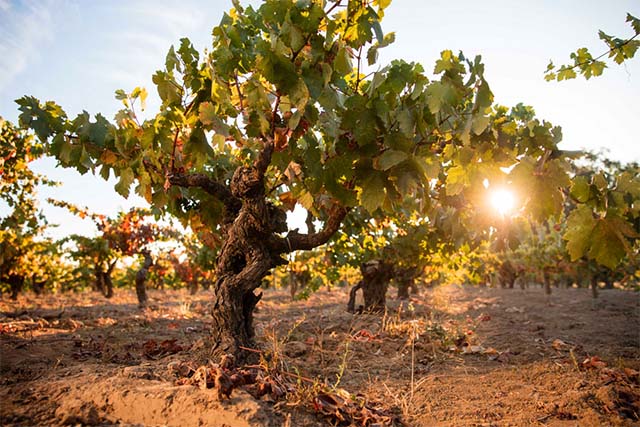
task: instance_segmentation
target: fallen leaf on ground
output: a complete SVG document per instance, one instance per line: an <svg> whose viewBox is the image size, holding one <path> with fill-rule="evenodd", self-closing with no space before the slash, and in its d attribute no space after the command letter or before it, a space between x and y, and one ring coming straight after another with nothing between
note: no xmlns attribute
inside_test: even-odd
<svg viewBox="0 0 640 427"><path fill-rule="evenodd" d="M150 359L155 359L170 354L174 354L183 351L183 347L178 344L176 339L169 340L164 340L158 344L155 340L149 340L144 343L142 347L144 356Z"/></svg>
<svg viewBox="0 0 640 427"><path fill-rule="evenodd" d="M313 400L313 407L315 411L323 415L341 423L347 422L351 425L366 426L387 426L392 425L393 419L388 413L375 407L369 403L367 403L361 395L351 396L344 390L339 389L334 392L321 392L316 395Z"/></svg>
<svg viewBox="0 0 640 427"><path fill-rule="evenodd" d="M607 366L606 362L602 361L598 356L593 356L586 358L581 364L582 367L586 369L599 369L603 368Z"/></svg>
<svg viewBox="0 0 640 427"><path fill-rule="evenodd" d="M563 341L559 339L555 339L552 343L552 346L555 350L560 351L567 351L570 349L570 345Z"/></svg>
<svg viewBox="0 0 640 427"><path fill-rule="evenodd" d="M355 341L360 341L371 342L373 341L380 342L383 340L379 339L379 334L374 334L368 330L366 329L362 329L352 335L352 339Z"/></svg>
<svg viewBox="0 0 640 427"><path fill-rule="evenodd" d="M185 362L173 361L167 365L167 367L169 374L174 375L179 378L189 378L195 373L195 369L189 364Z"/></svg>
<svg viewBox="0 0 640 427"><path fill-rule="evenodd" d="M463 347L462 352L464 354L474 354L483 353L485 350L485 348L481 346L477 345L469 345L471 346L467 346Z"/></svg>
<svg viewBox="0 0 640 427"><path fill-rule="evenodd" d="M499 355L500 353L499 351L494 348L491 347L486 349L483 352L483 354L490 355Z"/></svg>

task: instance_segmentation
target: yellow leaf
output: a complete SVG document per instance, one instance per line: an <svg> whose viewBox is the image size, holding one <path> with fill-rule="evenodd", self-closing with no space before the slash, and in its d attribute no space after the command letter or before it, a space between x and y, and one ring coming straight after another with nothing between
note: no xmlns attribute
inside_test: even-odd
<svg viewBox="0 0 640 427"><path fill-rule="evenodd" d="M110 165L114 164L117 160L117 155L113 152L109 150L104 150L106 151L103 151L100 157L100 161L104 164Z"/></svg>

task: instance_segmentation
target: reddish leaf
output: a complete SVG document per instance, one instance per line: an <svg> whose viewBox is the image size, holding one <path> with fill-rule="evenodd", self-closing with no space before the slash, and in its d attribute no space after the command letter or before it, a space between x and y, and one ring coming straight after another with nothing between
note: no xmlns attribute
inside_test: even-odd
<svg viewBox="0 0 640 427"><path fill-rule="evenodd" d="M586 369L601 369L606 367L607 366L606 362L602 361L598 356L593 356L586 358L581 364L582 367Z"/></svg>

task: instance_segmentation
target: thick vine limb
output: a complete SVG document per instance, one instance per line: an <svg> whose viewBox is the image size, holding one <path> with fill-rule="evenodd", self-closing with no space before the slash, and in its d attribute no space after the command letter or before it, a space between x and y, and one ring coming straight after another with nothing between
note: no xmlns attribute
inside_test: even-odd
<svg viewBox="0 0 640 427"><path fill-rule="evenodd" d="M327 242L339 228L349 209L339 206L334 206L331 211L327 220L324 225L322 230L316 233L303 234L299 233L295 230L288 233L286 238L282 239L281 246L284 245L282 253L292 252L296 250L310 250Z"/></svg>
<svg viewBox="0 0 640 427"><path fill-rule="evenodd" d="M308 233L311 234L316 232L314 222L314 218L313 214L309 211L308 210L305 222L305 223L307 227Z"/></svg>
<svg viewBox="0 0 640 427"><path fill-rule="evenodd" d="M212 179L204 173L195 173L193 174L175 174L170 177L169 180L172 185L183 187L197 187L202 189L211 195L219 199L230 211L235 212L239 211L242 201L233 195L228 187Z"/></svg>
<svg viewBox="0 0 640 427"><path fill-rule="evenodd" d="M264 144L263 148L260 152L257 160L255 161L254 166L260 174L260 178L262 179L268 167L271 162L271 158L274 150L274 141L272 137L268 137L264 139Z"/></svg>
<svg viewBox="0 0 640 427"><path fill-rule="evenodd" d="M364 283L361 279L351 290L350 290L348 303L347 306L347 312L351 313L355 313L356 311L355 304L357 296L357 291L361 289Z"/></svg>

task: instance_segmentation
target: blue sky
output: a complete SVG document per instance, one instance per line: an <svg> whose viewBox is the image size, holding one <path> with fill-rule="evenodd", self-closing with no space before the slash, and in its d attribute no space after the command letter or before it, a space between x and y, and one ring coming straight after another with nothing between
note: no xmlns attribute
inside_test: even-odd
<svg viewBox="0 0 640 427"><path fill-rule="evenodd" d="M637 134L640 123L640 58L622 66L612 65L602 77L588 81L580 79L561 83L544 81L543 73L550 58L557 63L567 62L569 53L579 47L588 46L594 54L605 50L597 35L597 30L624 37L631 35L631 29L624 21L627 11L640 18L640 1L604 0L531 1L465 0L454 1L394 0L383 22L383 31L396 31L396 43L381 51L380 64L399 58L420 62L430 71L442 49L463 50L467 56L482 54L486 67L486 76L499 103L510 106L520 102L534 106L539 116L563 127L565 149L587 148L591 149L608 148L611 157L626 161L640 161L640 145ZM83 110L112 117L120 106L113 96L115 89L129 90L144 85L150 92L148 112L158 105L150 76L163 64L166 51L182 37L189 37L200 51L209 46L211 30L231 4L230 0L183 0L179 1L139 0L84 1L80 0L0 0L0 116L15 122L18 112L13 100L26 94L58 102L71 116ZM146 204L139 198L126 200L116 194L111 184L90 176L81 176L74 171L57 169L53 160L42 160L35 165L36 169L63 183L59 188L41 191L43 199L49 196L88 206L93 210L112 215L119 209ZM58 208L43 206L50 222L62 224L53 234L60 237L71 232L92 233L92 225L73 217Z"/></svg>

